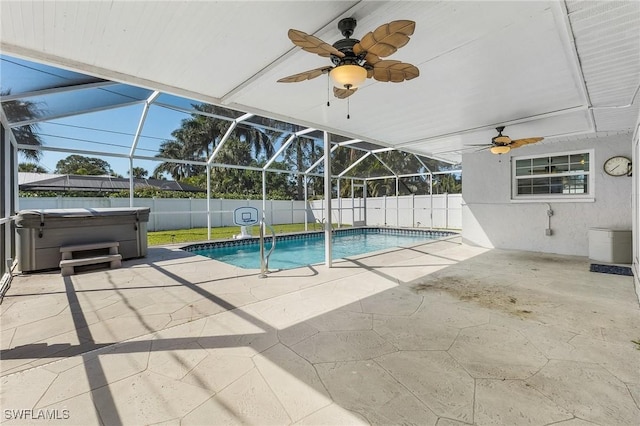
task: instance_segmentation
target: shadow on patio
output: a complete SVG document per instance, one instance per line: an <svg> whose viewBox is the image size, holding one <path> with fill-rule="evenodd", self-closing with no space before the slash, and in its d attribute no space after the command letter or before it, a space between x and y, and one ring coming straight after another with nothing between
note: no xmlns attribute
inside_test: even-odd
<svg viewBox="0 0 640 426"><path fill-rule="evenodd" d="M588 273L588 259L526 252L480 249L449 240L337 262L331 270L320 266L277 272L260 281L255 273L173 249L150 249L148 258L125 262L122 269L85 273L62 279L58 273L17 276L2 306L2 404L6 420L38 415L68 414L67 424L206 424L217 423L288 424L457 424L462 423L547 424L580 419L599 424L635 424L640 415L640 357L631 341L639 338L640 317L631 277Z"/></svg>

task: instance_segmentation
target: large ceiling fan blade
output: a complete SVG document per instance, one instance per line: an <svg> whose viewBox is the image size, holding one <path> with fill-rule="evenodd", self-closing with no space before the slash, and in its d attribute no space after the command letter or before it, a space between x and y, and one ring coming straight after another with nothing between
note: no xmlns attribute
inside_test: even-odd
<svg viewBox="0 0 640 426"><path fill-rule="evenodd" d="M366 63L373 65L381 60L380 57L373 53L365 50L365 48L364 50L360 44L361 43L357 43L353 46L353 50L355 55L359 55L364 52L367 54L364 58Z"/></svg>
<svg viewBox="0 0 640 426"><path fill-rule="evenodd" d="M536 143L543 140L545 138L541 137L532 137L534 138L529 138L514 140L512 142L509 146L512 148L517 148L525 145L530 144Z"/></svg>
<svg viewBox="0 0 640 426"><path fill-rule="evenodd" d="M413 65L399 61L391 60L382 60L374 64L373 71L373 78L382 82L400 82L412 79L419 76L419 69Z"/></svg>
<svg viewBox="0 0 640 426"><path fill-rule="evenodd" d="M406 45L410 41L409 36L413 34L415 29L415 22L408 20L399 20L382 25L373 31L368 33L356 44L358 50L370 52L379 57L387 57L394 53L400 48ZM354 47L354 53L358 54L355 45Z"/></svg>
<svg viewBox="0 0 640 426"><path fill-rule="evenodd" d="M317 54L323 57L330 57L330 55L334 55L340 58L344 57L346 55L329 44L316 37L294 29L290 29L288 32L288 36L293 43L306 51Z"/></svg>
<svg viewBox="0 0 640 426"><path fill-rule="evenodd" d="M501 135L493 138L492 139L493 143L499 145L508 145L512 143L512 141L510 137L506 135Z"/></svg>
<svg viewBox="0 0 640 426"><path fill-rule="evenodd" d="M279 79L278 82L292 83L293 82L301 82L306 80L310 80L328 72L333 68L329 66L325 66L300 73L292 75Z"/></svg>
<svg viewBox="0 0 640 426"><path fill-rule="evenodd" d="M334 96L339 99L344 99L350 96L357 91L357 88L346 89L344 88L333 87Z"/></svg>

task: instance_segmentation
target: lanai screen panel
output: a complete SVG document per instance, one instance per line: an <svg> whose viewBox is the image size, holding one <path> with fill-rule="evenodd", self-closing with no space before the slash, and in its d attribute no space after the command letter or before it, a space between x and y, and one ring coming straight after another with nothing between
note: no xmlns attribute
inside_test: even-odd
<svg viewBox="0 0 640 426"><path fill-rule="evenodd" d="M345 146L340 146L333 151L331 155L332 163L332 175L336 176L341 174L346 170L347 170L345 176L354 176L352 173L355 168L348 170L353 164L361 160L365 156L367 155L367 152L360 150L353 149L349 145Z"/></svg>
<svg viewBox="0 0 640 426"><path fill-rule="evenodd" d="M322 139L313 138L311 134L306 134L296 138L279 158L280 161L284 161L288 164L289 170L299 173L305 173L312 165L317 163L324 156L324 147ZM320 164L309 172L311 173L322 173L324 164Z"/></svg>
<svg viewBox="0 0 640 426"><path fill-rule="evenodd" d="M34 133L40 137L45 148L58 148L70 150L76 149L98 153L127 155L130 150L137 126L138 121L142 108L139 104L125 107L111 109L90 113L76 114L53 120L36 123Z"/></svg>
<svg viewBox="0 0 640 426"><path fill-rule="evenodd" d="M2 75L2 90L3 94L19 95L51 89L56 89L93 83L108 82L106 80L66 70L8 56L2 55L0 58L0 64Z"/></svg>
<svg viewBox="0 0 640 426"><path fill-rule="evenodd" d="M202 112L199 106L210 105L206 103L165 93L161 93L154 103L158 105L163 105L170 108L179 109L188 112ZM220 118L231 120L238 118L244 115L245 113L223 107L217 106L216 112L218 113Z"/></svg>
<svg viewBox="0 0 640 426"><path fill-rule="evenodd" d="M16 124L48 120L94 111L99 111L143 102L153 91L122 84L109 85L111 86L82 88L76 90L53 92L38 96L32 96L19 101L6 101L2 104L10 124ZM21 116L20 110L11 107L11 102L29 102L35 106L36 115L32 118Z"/></svg>

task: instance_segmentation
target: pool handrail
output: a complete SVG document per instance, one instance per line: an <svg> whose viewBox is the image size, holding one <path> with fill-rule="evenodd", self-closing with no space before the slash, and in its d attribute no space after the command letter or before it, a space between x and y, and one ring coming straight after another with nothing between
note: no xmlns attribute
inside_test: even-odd
<svg viewBox="0 0 640 426"><path fill-rule="evenodd" d="M275 248L276 242L276 234L274 228L266 223L263 218L260 222L259 228L260 232L259 233L260 255L261 272L259 276L261 278L266 278L269 271L268 269L269 259ZM272 235L272 244L268 252L265 257L264 250L264 236L266 227L270 228Z"/></svg>

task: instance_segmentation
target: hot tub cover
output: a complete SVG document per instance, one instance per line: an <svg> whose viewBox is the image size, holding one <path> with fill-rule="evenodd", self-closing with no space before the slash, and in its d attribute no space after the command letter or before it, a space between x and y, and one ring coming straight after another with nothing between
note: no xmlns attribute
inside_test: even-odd
<svg viewBox="0 0 640 426"><path fill-rule="evenodd" d="M147 222L149 218L150 207L136 207L134 208L83 208L61 209L39 209L23 210L19 211L15 223L17 227L38 227L47 222L55 222L61 219L72 218L94 218L120 216L131 216L133 220Z"/></svg>

